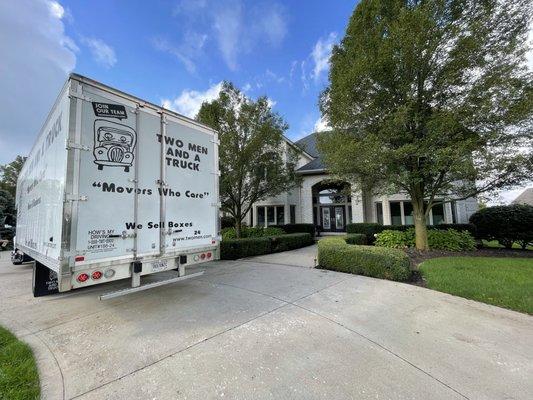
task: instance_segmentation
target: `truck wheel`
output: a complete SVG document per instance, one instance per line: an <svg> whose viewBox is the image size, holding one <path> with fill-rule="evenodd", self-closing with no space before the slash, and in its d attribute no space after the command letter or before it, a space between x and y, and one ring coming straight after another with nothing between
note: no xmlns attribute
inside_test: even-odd
<svg viewBox="0 0 533 400"><path fill-rule="evenodd" d="M124 167L124 171L127 172L131 171L130 170L130 168L128 167Z"/></svg>
<svg viewBox="0 0 533 400"><path fill-rule="evenodd" d="M99 164L98 166L98 170L103 170L103 165Z"/></svg>
<svg viewBox="0 0 533 400"><path fill-rule="evenodd" d="M32 290L34 297L39 297L47 295L52 294L58 293L58 278L56 273L37 261L35 261L33 265L33 271Z"/></svg>

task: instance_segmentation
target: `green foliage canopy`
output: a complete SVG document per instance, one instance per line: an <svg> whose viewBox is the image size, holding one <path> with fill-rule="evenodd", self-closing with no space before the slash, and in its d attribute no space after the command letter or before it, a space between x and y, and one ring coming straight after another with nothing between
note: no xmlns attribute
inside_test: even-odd
<svg viewBox="0 0 533 400"><path fill-rule="evenodd" d="M240 228L243 219L254 203L268 197L277 195L295 186L296 182L295 167L296 155L294 150L288 146L282 137L288 127L283 118L271 110L267 97L260 97L255 101L248 98L230 83L225 82L218 98L209 103L205 102L198 113L197 120L210 126L218 132L220 143L219 152L221 209L233 217L236 223L237 237L240 237Z"/></svg>
<svg viewBox="0 0 533 400"><path fill-rule="evenodd" d="M331 59L330 84L321 97L321 110L334 130L319 137L319 148L331 172L379 192L405 191L412 199L418 233L425 233L425 218L438 196L464 198L518 184L529 178L533 167L532 144L533 78L525 63L528 31L533 7L529 0L362 0L355 9L341 43L334 48ZM427 249L427 236L419 246Z"/></svg>

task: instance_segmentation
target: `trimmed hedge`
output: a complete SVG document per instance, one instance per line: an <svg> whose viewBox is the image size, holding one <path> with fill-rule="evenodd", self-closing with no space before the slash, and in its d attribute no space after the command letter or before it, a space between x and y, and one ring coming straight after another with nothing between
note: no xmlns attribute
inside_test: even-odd
<svg viewBox="0 0 533 400"><path fill-rule="evenodd" d="M249 227L243 226L241 230L241 238L250 238L261 237L274 236L281 235L285 233L281 228L275 227L270 226L266 228L260 227ZM223 240L228 239L236 239L236 232L234 226L229 228L224 228L221 232Z"/></svg>
<svg viewBox="0 0 533 400"><path fill-rule="evenodd" d="M318 243L318 262L320 267L325 269L397 281L408 281L411 277L410 262L408 257L402 250L379 247L358 245L349 245L341 238L322 239Z"/></svg>
<svg viewBox="0 0 533 400"><path fill-rule="evenodd" d="M384 225L376 223L351 223L346 226L347 233L358 233L366 235L368 244L374 244L376 239L375 235L387 230L404 232L412 228L412 225ZM468 231L474 236L476 236L476 226L470 223L471 224L449 224L429 225L427 226L428 230L444 230L453 229L457 231Z"/></svg>
<svg viewBox="0 0 533 400"><path fill-rule="evenodd" d="M313 238L307 233L296 233L290 234L265 237L261 237L234 239L224 239L220 244L221 259L227 259L231 260L289 250L307 246L314 243Z"/></svg>
<svg viewBox="0 0 533 400"><path fill-rule="evenodd" d="M315 235L315 228L314 224L310 223L302 223L298 224L293 224L275 225L269 226L272 227L276 227L280 228L284 231L289 234L294 233L309 233L313 238Z"/></svg>
<svg viewBox="0 0 533 400"><path fill-rule="evenodd" d="M299 248L314 244L313 238L307 233L292 233L288 234L270 237L271 241L271 253L296 249Z"/></svg>
<svg viewBox="0 0 533 400"><path fill-rule="evenodd" d="M444 230L432 229L428 231L428 244L430 249L435 250L461 251L474 250L476 245L475 238L467 231L460 232L453 229ZM385 230L379 234L375 243L378 246L390 248L406 248L415 246L415 229L411 228L404 232L392 230Z"/></svg>
<svg viewBox="0 0 533 400"><path fill-rule="evenodd" d="M513 205L489 207L479 210L470 217L470 222L476 226L477 239L496 240L507 248L511 248L514 242L519 243L522 248L526 250L528 243L533 242L533 206L522 204L513 204Z"/></svg>
<svg viewBox="0 0 533 400"><path fill-rule="evenodd" d="M366 245L367 243L367 238L365 234L356 233L354 234L349 234L345 237L345 241L347 244L358 245Z"/></svg>

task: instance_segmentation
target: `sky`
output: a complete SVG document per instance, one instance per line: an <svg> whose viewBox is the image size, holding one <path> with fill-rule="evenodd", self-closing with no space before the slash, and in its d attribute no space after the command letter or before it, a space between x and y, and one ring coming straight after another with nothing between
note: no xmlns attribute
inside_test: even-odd
<svg viewBox="0 0 533 400"><path fill-rule="evenodd" d="M199 0L106 1L46 0L0 1L0 165L9 162L18 154L27 155L54 101L70 72L76 72L146 100L194 118L203 101L216 98L223 80L231 81L251 98L267 95L274 110L284 117L289 126L286 136L293 141L326 127L318 109L318 99L327 82L331 49L341 38L357 1L293 0L289 1ZM502 200L512 199L522 189L518 189Z"/></svg>

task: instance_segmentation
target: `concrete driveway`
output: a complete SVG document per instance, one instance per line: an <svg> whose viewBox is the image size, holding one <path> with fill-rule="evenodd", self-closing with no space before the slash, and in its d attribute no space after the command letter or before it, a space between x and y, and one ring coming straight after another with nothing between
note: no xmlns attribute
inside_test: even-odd
<svg viewBox="0 0 533 400"><path fill-rule="evenodd" d="M533 317L409 285L309 268L272 264L262 258L234 262L220 261L204 267L207 271L203 277L103 302L96 297L118 285L111 285L35 299L30 295L31 265L13 266L6 260L0 261L0 322L32 346L37 356L43 387L43 397L50 399L208 399L377 399L531 399L533 393ZM283 259L290 260L292 252Z"/></svg>

